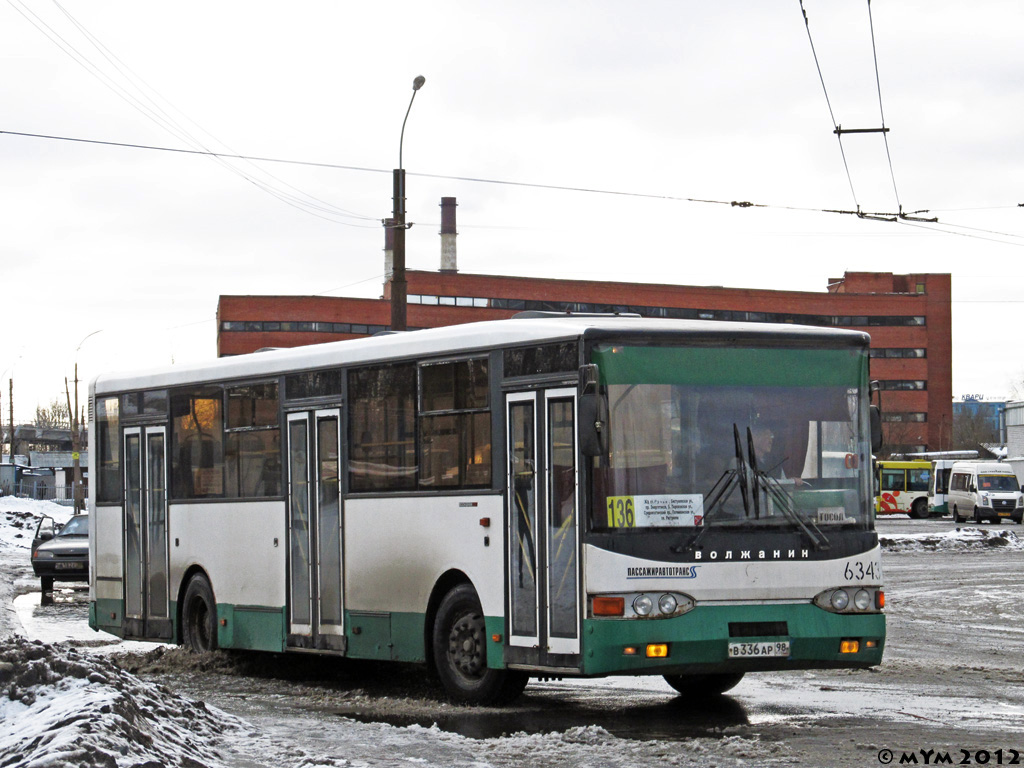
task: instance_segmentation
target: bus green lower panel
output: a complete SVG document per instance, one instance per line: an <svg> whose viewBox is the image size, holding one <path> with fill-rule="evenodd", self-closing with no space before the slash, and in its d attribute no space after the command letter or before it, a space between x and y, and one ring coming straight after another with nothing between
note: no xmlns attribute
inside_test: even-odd
<svg viewBox="0 0 1024 768"><path fill-rule="evenodd" d="M346 655L353 658L415 662L425 662L425 616L419 613L346 611L346 628L347 648Z"/></svg>
<svg viewBox="0 0 1024 768"><path fill-rule="evenodd" d="M372 612L346 611L347 656L353 658L423 663L426 659L426 644L427 636L426 617L423 613L401 612ZM485 617L487 663L489 667L500 668L505 664L502 639L505 622L503 617Z"/></svg>
<svg viewBox="0 0 1024 768"><path fill-rule="evenodd" d="M124 601L120 599L98 599L90 603L89 612L89 625L92 629L109 633L118 637L124 637L123 619L124 615Z"/></svg>
<svg viewBox="0 0 1024 768"><path fill-rule="evenodd" d="M285 649L287 626L285 609L281 607L243 606L228 604L217 604L217 639L219 647L281 652Z"/></svg>
<svg viewBox="0 0 1024 768"><path fill-rule="evenodd" d="M673 619L588 619L584 621L582 672L587 675L624 674L684 674L689 673L793 669L821 667L868 667L881 663L885 634L885 616L881 614L845 615L831 613L810 604L781 605L704 606ZM754 642L790 640L790 657L729 659L728 652L729 642ZM668 657L647 659L645 652L647 644L668 644ZM855 639L860 641L858 653L840 653L840 640ZM760 630L774 632L785 622L786 634L755 634ZM636 648L636 655L626 655L626 647ZM872 649L865 644L869 640L876 644ZM735 632L730 633L730 624L734 624Z"/></svg>

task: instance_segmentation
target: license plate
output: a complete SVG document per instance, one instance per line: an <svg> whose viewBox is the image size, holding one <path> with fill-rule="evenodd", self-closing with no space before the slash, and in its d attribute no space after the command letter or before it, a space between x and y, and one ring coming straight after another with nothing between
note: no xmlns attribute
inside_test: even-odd
<svg viewBox="0 0 1024 768"><path fill-rule="evenodd" d="M1010 517L1012 513L1008 512L998 512L998 517Z"/></svg>
<svg viewBox="0 0 1024 768"><path fill-rule="evenodd" d="M80 570L84 569L85 564L80 562L57 562L54 567L58 570Z"/></svg>
<svg viewBox="0 0 1024 768"><path fill-rule="evenodd" d="M790 653L790 641L773 641L771 642L736 642L728 644L728 658L788 657Z"/></svg>

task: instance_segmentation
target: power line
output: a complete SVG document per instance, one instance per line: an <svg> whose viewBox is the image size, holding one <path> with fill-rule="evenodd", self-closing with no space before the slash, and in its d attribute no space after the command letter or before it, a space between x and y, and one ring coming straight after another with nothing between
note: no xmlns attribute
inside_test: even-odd
<svg viewBox="0 0 1024 768"><path fill-rule="evenodd" d="M194 135L158 103L158 99L216 142L226 145L185 115L134 72L56 0L53 4L99 53L120 77L123 82L119 82L105 72L85 54L20 0L8 0L9 4L31 24L73 60L129 105L163 129L186 144L209 151L204 142ZM224 156L210 151L210 156L225 169L288 205L320 218L351 226L361 226L338 220L338 216L376 222L376 218L348 211L307 193L253 164L256 171L269 177L271 181L257 178L227 161ZM296 195L281 187L291 188Z"/></svg>
<svg viewBox="0 0 1024 768"><path fill-rule="evenodd" d="M856 211L836 211L825 209L779 205L746 201L709 199L564 185L546 184L440 174L408 172L409 176L476 183L492 184L557 191L566 191L673 201L722 205L739 208L765 208L812 212L838 212L856 214ZM391 174L393 170L313 161L223 153L211 151L168 147L25 132L0 130L0 135L6 135L116 147L195 155L212 155L217 157L350 171Z"/></svg>
<svg viewBox="0 0 1024 768"><path fill-rule="evenodd" d="M566 185L546 184L465 176L408 172L409 176L437 179L538 189L618 196L646 199L728 206L735 208L755 208L815 213L827 213L893 223L939 224L938 219L917 219L912 214L927 213L929 208L906 214L902 212L866 212L859 209L852 210L795 206L745 201L710 199ZM193 155L211 155L236 159L361 172L392 174L391 170L304 160L219 153L208 150L198 150L25 132L0 130L0 134L30 138ZM974 228L942 222L944 226L972 229L980 233L1010 237L1024 237L1019 235ZM918 227L945 234L972 237L969 233L953 232L936 227ZM993 242L1005 242L992 238L978 237ZM976 210L972 209L949 209L954 210Z"/></svg>

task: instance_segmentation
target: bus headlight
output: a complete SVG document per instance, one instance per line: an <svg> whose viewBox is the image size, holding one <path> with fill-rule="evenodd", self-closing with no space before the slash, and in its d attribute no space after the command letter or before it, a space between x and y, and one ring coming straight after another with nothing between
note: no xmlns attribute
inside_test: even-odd
<svg viewBox="0 0 1024 768"><path fill-rule="evenodd" d="M830 612L847 614L860 613L879 613L883 611L885 604L883 591L881 587L867 587L857 588L851 600L850 589L841 587L825 590L814 597L813 603L819 607Z"/></svg>
<svg viewBox="0 0 1024 768"><path fill-rule="evenodd" d="M632 606L635 613L640 616L646 616L650 614L653 609L653 601L647 594L641 594L634 599Z"/></svg>
<svg viewBox="0 0 1024 768"><path fill-rule="evenodd" d="M666 593L659 598L659 609L662 614L671 614L675 612L678 606L678 602L674 596Z"/></svg>
<svg viewBox="0 0 1024 768"><path fill-rule="evenodd" d="M695 609L696 603L692 597L683 593L656 592L649 594L635 593L593 595L589 595L590 615L595 618L614 618L659 620L679 617Z"/></svg>

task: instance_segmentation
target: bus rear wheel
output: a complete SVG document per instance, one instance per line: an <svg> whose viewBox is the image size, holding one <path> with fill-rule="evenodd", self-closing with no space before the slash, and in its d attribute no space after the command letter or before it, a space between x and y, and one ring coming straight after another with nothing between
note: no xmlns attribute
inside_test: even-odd
<svg viewBox="0 0 1024 768"><path fill-rule="evenodd" d="M910 517L917 519L923 519L928 516L927 499L922 496L914 501L911 507Z"/></svg>
<svg viewBox="0 0 1024 768"><path fill-rule="evenodd" d="M486 664L487 638L484 616L477 594L470 584L460 584L447 593L439 606L433 627L433 656L438 676L449 697L464 703L483 705L496 705L510 702L521 694L529 678L524 672L488 668Z"/></svg>
<svg viewBox="0 0 1024 768"><path fill-rule="evenodd" d="M743 672L736 673L685 675L663 675L666 682L679 693L697 697L719 695L733 688L745 677Z"/></svg>
<svg viewBox="0 0 1024 768"><path fill-rule="evenodd" d="M190 581L185 593L182 610L182 626L183 644L195 652L202 653L217 650L216 606L211 585L204 575L194 575Z"/></svg>

